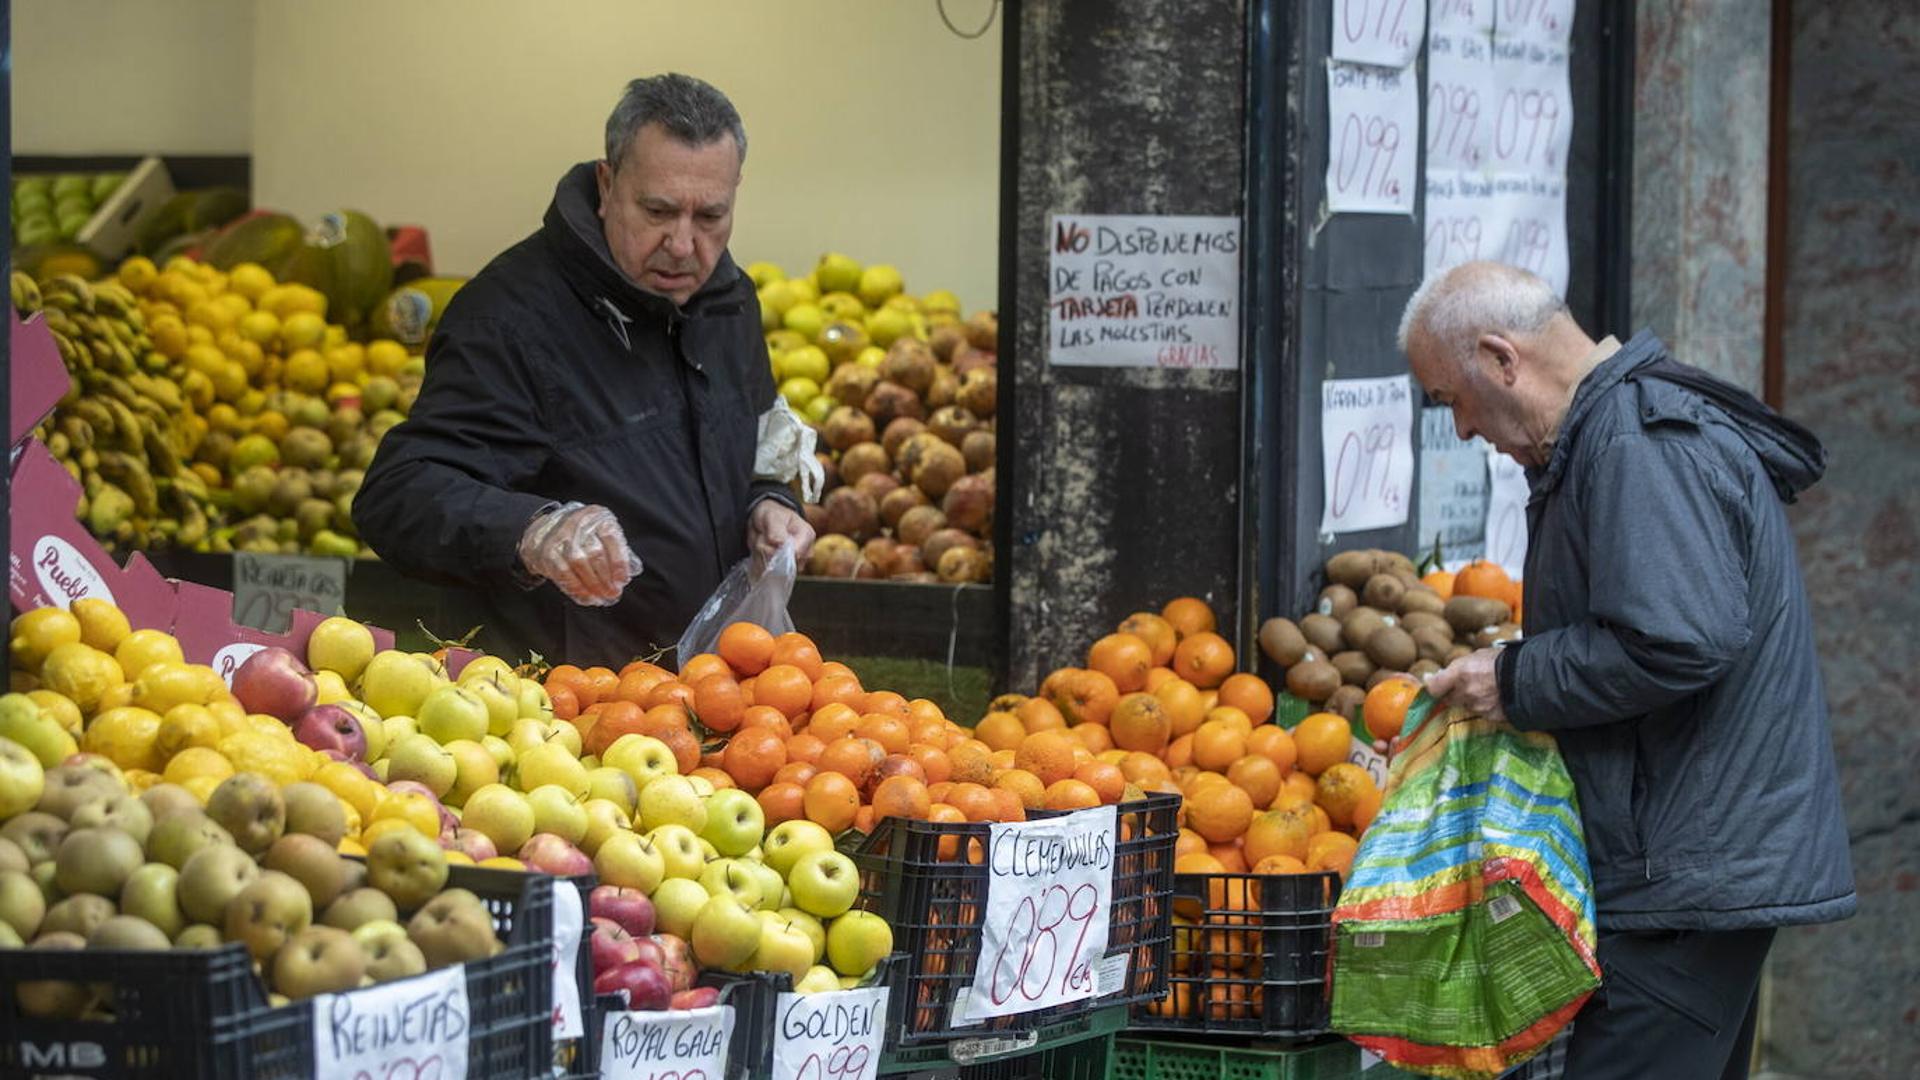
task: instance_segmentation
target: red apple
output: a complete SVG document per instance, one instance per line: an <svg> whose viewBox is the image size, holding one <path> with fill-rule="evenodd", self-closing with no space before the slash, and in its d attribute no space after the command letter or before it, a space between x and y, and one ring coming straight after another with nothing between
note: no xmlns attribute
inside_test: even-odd
<svg viewBox="0 0 1920 1080"><path fill-rule="evenodd" d="M549 833L539 833L532 836L517 852L516 857L531 868L560 877L574 876L593 872L593 862L574 845L557 835Z"/></svg>
<svg viewBox="0 0 1920 1080"><path fill-rule="evenodd" d="M663 1010L668 1008L673 992L668 978L658 966L642 961L632 961L602 973L593 981L595 995L623 991L627 994L629 1010Z"/></svg>
<svg viewBox="0 0 1920 1080"><path fill-rule="evenodd" d="M472 828L461 827L454 832L450 844L443 844L448 850L464 852L477 863L498 856L497 847L488 835Z"/></svg>
<svg viewBox="0 0 1920 1080"><path fill-rule="evenodd" d="M230 689L247 712L271 715L290 724L308 710L314 707L317 697L317 685L311 671L295 654L284 648L271 645L253 654L234 673Z"/></svg>
<svg viewBox="0 0 1920 1080"><path fill-rule="evenodd" d="M350 761L364 759L367 751L367 741L363 725L359 717L337 704L327 704L309 708L293 723L292 728L296 740L313 749L323 751L336 751L347 756Z"/></svg>
<svg viewBox="0 0 1920 1080"><path fill-rule="evenodd" d="M589 910L592 915L606 917L616 922L633 935L643 937L652 933L655 923L654 905L648 896L639 889L600 884L589 893Z"/></svg>
<svg viewBox="0 0 1920 1080"><path fill-rule="evenodd" d="M697 987L674 993L669 1001L669 1009L688 1010L702 1008L717 1004L721 992L715 987Z"/></svg>
<svg viewBox="0 0 1920 1080"><path fill-rule="evenodd" d="M698 970L689 945L684 939L672 934L656 933L650 936L661 949L664 955L661 967L675 990L685 990L691 987Z"/></svg>
<svg viewBox="0 0 1920 1080"><path fill-rule="evenodd" d="M641 952L638 941L611 920L595 919L591 921L591 931L589 938L592 969L596 976L641 958Z"/></svg>

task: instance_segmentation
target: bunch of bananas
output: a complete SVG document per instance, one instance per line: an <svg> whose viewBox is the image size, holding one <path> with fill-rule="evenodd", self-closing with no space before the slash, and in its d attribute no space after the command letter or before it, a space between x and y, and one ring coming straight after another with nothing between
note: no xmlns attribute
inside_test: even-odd
<svg viewBox="0 0 1920 1080"><path fill-rule="evenodd" d="M23 318L41 310L72 381L68 391L36 432L51 452L84 488L78 514L105 544L124 547L199 546L209 537L211 498L205 477L185 464L208 432L207 423L190 409L170 371L173 362L154 348L135 296L123 283L110 279L93 284L73 274L56 274L39 283L17 271L10 276L10 298Z"/></svg>

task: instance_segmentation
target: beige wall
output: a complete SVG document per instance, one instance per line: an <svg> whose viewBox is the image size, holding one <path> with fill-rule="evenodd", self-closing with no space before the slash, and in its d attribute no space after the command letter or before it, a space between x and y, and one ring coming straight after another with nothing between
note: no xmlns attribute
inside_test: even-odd
<svg viewBox="0 0 1920 1080"><path fill-rule="evenodd" d="M749 150L732 248L742 262L766 258L803 271L826 249L900 266L910 291L953 288L969 308L994 306L997 287L1000 28L977 40L961 40L943 26L933 0L704 0L576 0L563 4L500 0L258 0L255 12L253 144L257 201L307 217L347 205L383 221L427 224L440 269L467 274L537 226L559 175L573 162L600 156L604 120L627 78L676 69L709 80L730 94L746 121ZM962 29L976 28L990 0L947 0L947 11Z"/></svg>
<svg viewBox="0 0 1920 1080"><path fill-rule="evenodd" d="M243 154L249 151L254 0L14 0L11 6L13 58L12 81L12 136L14 154Z"/></svg>

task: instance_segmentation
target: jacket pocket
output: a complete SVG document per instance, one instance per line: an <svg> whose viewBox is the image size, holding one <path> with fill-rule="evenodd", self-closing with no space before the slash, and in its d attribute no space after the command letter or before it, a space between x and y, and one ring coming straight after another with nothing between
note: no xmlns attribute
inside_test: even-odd
<svg viewBox="0 0 1920 1080"><path fill-rule="evenodd" d="M1617 723L1589 728L1566 730L1558 734L1566 763L1577 789L1591 868L1596 884L1628 876L1639 880L1644 874L1644 847L1633 816L1638 784L1633 724Z"/></svg>
<svg viewBox="0 0 1920 1080"><path fill-rule="evenodd" d="M1672 715L1654 715L1635 725L1635 783L1632 818L1638 843L1645 856L1646 879L1654 881L1707 862L1713 855L1713 808L1710 795L1717 789L1715 756L1723 751L1702 737L1697 722Z"/></svg>

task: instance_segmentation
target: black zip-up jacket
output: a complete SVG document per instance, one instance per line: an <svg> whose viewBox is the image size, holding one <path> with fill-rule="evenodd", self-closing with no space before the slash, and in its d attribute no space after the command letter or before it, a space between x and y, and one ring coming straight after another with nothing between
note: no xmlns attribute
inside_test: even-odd
<svg viewBox="0 0 1920 1080"><path fill-rule="evenodd" d="M562 177L541 229L494 259L454 297L429 344L425 381L409 418L386 435L354 501L353 518L362 536L383 559L410 576L457 588L449 606L484 623L479 646L510 658L538 652L549 661L617 666L672 644L727 570L745 555L748 509L768 496L798 508L784 485L753 480L758 417L772 405L775 392L753 284L727 254L684 308L635 285L614 263L604 239L592 163L582 163ZM611 608L577 606L550 583L531 585L518 561L517 545L530 520L546 506L568 501L605 505L616 515L644 569Z"/></svg>

